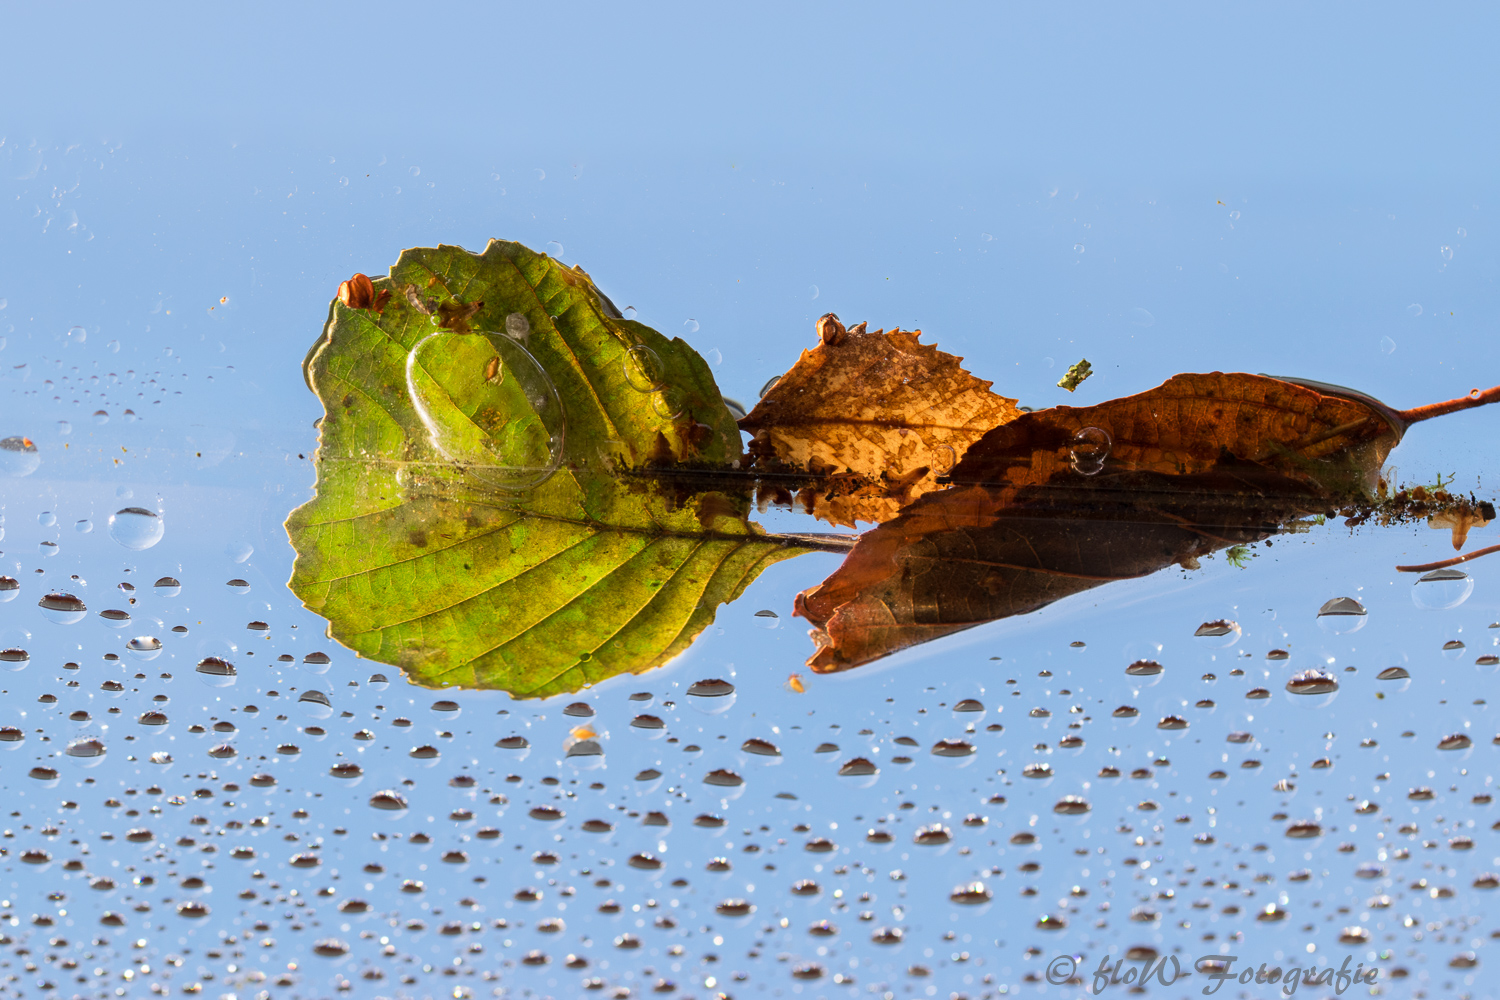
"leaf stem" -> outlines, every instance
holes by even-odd
[[[1500,385],[1486,390],[1474,389],[1466,396],[1441,402],[1399,411],[1398,415],[1408,424],[1418,422],[1461,410],[1490,404],[1500,400]]]
[[[1492,545],[1463,555],[1444,560],[1418,565],[1399,565],[1394,568],[1399,572],[1427,572],[1452,566],[1489,554],[1500,552],[1500,545]]]

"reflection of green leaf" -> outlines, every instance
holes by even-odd
[[[733,499],[713,493],[684,505],[650,488],[628,489],[612,469],[675,462],[725,467],[740,459],[739,433],[703,360],[687,345],[622,317],[585,274],[512,243],[492,241],[482,256],[453,247],[404,251],[389,277],[375,280],[379,312],[334,302],[322,335],[305,362],[307,380],[324,404],[315,498],[293,512],[286,525],[298,554],[290,586],[308,607],[329,619],[331,636],[368,657],[403,667],[417,683],[501,688],[519,696],[545,696],[659,665],[675,655],[768,564],[805,551],[750,524]],[[529,351],[556,389],[549,400],[546,379],[527,369]]]

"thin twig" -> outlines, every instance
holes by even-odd
[[[1460,564],[1465,562],[1491,553],[1500,552],[1500,545],[1492,545],[1466,554],[1448,559],[1420,565],[1399,565],[1394,568],[1399,572],[1426,572]]]
[[[1402,420],[1409,424],[1465,409],[1489,404],[1500,401],[1500,385],[1483,391],[1474,389],[1466,396],[1450,400],[1397,412]]]

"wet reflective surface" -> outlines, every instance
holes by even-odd
[[[836,574],[846,553],[813,550],[766,568],[662,667],[531,700],[461,684],[416,686],[388,663],[354,654],[288,588],[295,558],[282,522],[311,496],[322,406],[299,366],[351,274],[382,275],[402,248],[513,239],[588,271],[615,313],[692,345],[727,398],[753,403],[817,343],[820,315],[913,330],[1025,408],[1086,407],[1147,390],[1179,372],[1278,372],[1354,387],[1399,410],[1495,383],[1492,132],[1476,128],[1489,60],[1464,48],[1485,31],[1424,28],[1342,39],[1319,61],[1369,86],[1330,116],[1328,79],[1294,69],[1285,108],[1256,83],[1232,126],[1208,111],[1215,87],[1192,87],[1179,113],[1146,96],[1146,71],[1230,36],[1280,46],[1259,28],[978,23],[964,40],[821,20],[698,37],[600,19],[600,66],[558,68],[520,45],[517,74],[580,98],[566,129],[520,98],[499,138],[462,127],[479,87],[349,104],[350,81],[308,77],[297,101],[215,81],[166,88],[171,129],[143,128],[125,100],[141,77],[110,70],[122,26],[84,26],[75,73],[21,69],[51,89],[3,122],[0,347],[0,780],[6,791],[0,979],[10,996],[989,996],[1075,993],[1106,962],[1125,991],[1127,970],[1175,957],[1191,993],[1227,967],[1376,968],[1384,995],[1486,995],[1500,866],[1493,787],[1500,608],[1492,558],[1405,573],[1494,543],[1494,525],[1417,517],[1352,526],[1299,509],[1296,532],[1231,536],[1093,585],[834,673],[818,673],[795,597]],[[619,59],[701,78],[704,102],[734,95],[706,38],[736,37],[774,66],[835,67],[822,44],[907,56],[857,95],[833,68],[775,74],[732,130],[719,113],[641,116],[656,85],[604,71]],[[1481,408],[1414,426],[1385,461],[1395,481],[1492,501],[1495,414]],[[542,317],[510,310],[469,343],[430,323],[417,360],[481,346],[461,367],[481,397],[518,387],[540,414],[558,380],[538,346]],[[208,30],[231,78],[252,41],[318,39],[316,65],[363,73],[375,28],[348,24]],[[693,405],[655,347],[611,359],[607,376],[643,397],[643,420],[676,421]],[[1057,466],[1097,493],[1110,483],[1130,438],[1094,421],[1058,441]],[[547,470],[573,439],[574,422],[540,420],[540,433],[502,441],[495,467]],[[430,403],[420,426],[437,452],[463,431],[432,386],[399,369],[387,388]],[[1099,120],[1049,86],[1063,37],[1089,55],[1069,84],[1105,95]],[[770,494],[751,517],[773,532],[839,531]],[[1390,109],[1421,98],[1435,139],[1389,145]],[[1222,47],[1205,75],[1230,94],[1264,75]],[[982,545],[923,553],[951,588]],[[1009,89],[987,77],[1015,38],[1035,41]],[[1030,143],[959,125],[986,114],[1013,122]],[[894,78],[928,114],[893,120]],[[1095,372],[1070,395],[1055,383],[1085,356]],[[962,478],[962,447],[919,463]],[[528,486],[477,471],[479,495]],[[880,155],[830,156],[828,127],[853,149]],[[389,602],[423,584],[392,577]]]

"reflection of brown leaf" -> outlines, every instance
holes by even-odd
[[[1280,481],[1280,495],[1244,494],[1242,470],[1231,461],[1223,470],[1184,476],[1149,473],[1110,473],[1071,484],[1009,488],[966,487],[927,495],[892,520],[865,533],[840,568],[824,583],[797,596],[796,613],[812,621],[818,650],[808,663],[817,673],[850,669],[905,648],[996,619],[1032,612],[1064,597],[1113,581],[1142,577],[1172,565],[1194,566],[1197,558],[1226,547],[1258,541],[1276,532],[1285,520],[1309,510],[1323,510],[1323,501],[1289,479]]]
[[[477,301],[467,304],[455,301],[445,301],[438,306],[437,311],[441,327],[458,332],[469,332],[469,321],[483,306],[483,301]]]
[[[918,342],[920,331],[866,331],[864,324],[847,329],[830,313],[819,320],[820,345],[803,352],[796,365],[774,385],[739,426],[757,436],[756,451],[763,465],[769,459],[817,472],[852,473],[866,482],[829,497],[820,492],[813,512],[837,524],[888,519],[908,501],[935,488],[935,476],[950,469],[961,454],[987,430],[1019,415],[1014,401],[991,393],[989,381],[978,379],[960,367],[961,359]]]

